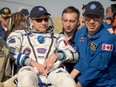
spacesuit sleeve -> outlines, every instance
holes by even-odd
[[[66,39],[64,35],[60,35],[57,41],[58,50],[57,54],[59,54],[60,55],[58,59],[64,61],[77,62],[78,58],[78,53],[76,51],[69,43]],[[62,58],[60,54],[64,55],[63,56]]]
[[[31,60],[29,57],[22,53],[21,54],[21,49],[23,38],[23,34],[21,32],[17,31],[13,32],[9,35],[7,40],[7,44],[10,49],[10,53],[12,57],[16,59],[16,61],[15,59],[16,64],[24,66],[22,65],[29,65],[29,63]]]

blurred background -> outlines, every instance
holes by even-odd
[[[48,11],[52,16],[52,18],[54,22],[55,27],[54,32],[60,32],[62,27],[61,22],[61,16],[63,9],[69,6],[74,6],[79,9],[80,12],[82,12],[82,7],[84,3],[84,5],[91,1],[94,1],[92,0],[0,0],[0,8],[7,7],[9,7],[11,9],[12,13],[17,12],[24,8],[28,9],[30,13],[30,10],[35,6],[40,5],[46,7]],[[116,3],[116,1],[114,0],[95,0],[101,2],[104,7],[104,9],[105,9],[110,6],[112,6],[110,5]]]

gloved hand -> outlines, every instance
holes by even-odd
[[[3,83],[3,87],[16,87],[16,83],[15,85],[14,81],[17,77],[17,75],[13,76],[13,77],[9,79],[4,82]]]

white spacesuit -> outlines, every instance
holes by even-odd
[[[51,54],[55,53],[58,54],[59,57],[57,62],[54,65],[50,71],[50,74],[47,76],[51,77],[48,79],[52,79],[49,81],[55,81],[56,78],[60,78],[60,74],[59,76],[55,76],[54,75],[54,73],[61,72],[65,72],[62,74],[65,74],[69,76],[69,75],[64,69],[60,67],[63,62],[65,61],[76,62],[78,58],[78,55],[74,48],[70,46],[68,42],[62,34],[45,33],[33,32],[25,32],[25,30],[18,30],[16,31],[11,33],[8,38],[7,41],[7,43],[10,48],[10,52],[12,55],[16,60],[16,64],[23,66],[25,66],[23,65],[29,66],[29,63],[31,60],[32,59],[36,61],[41,64],[43,64],[44,60]],[[70,87],[74,87],[74,83],[70,84],[72,83],[69,81],[67,85],[71,84],[70,85]],[[64,86],[62,86],[63,84],[60,84],[62,80],[60,82],[59,80],[59,85],[58,87],[66,87],[66,85]],[[62,79],[66,78],[64,76],[66,75],[62,75]],[[63,56],[59,54],[61,54],[62,52]],[[51,82],[53,85],[54,83]],[[73,80],[71,77],[70,78]],[[17,86],[20,87],[22,86]],[[22,75],[21,77],[23,77]],[[54,77],[53,79],[53,75]],[[54,86],[56,87],[58,86]],[[67,80],[68,82],[68,79]],[[56,84],[56,81],[55,83]]]

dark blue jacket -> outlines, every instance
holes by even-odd
[[[78,79],[83,86],[84,87],[116,87],[116,36],[114,34],[110,34],[109,32],[104,25],[101,25],[100,29],[90,38],[87,36],[88,32],[86,28],[87,27],[84,27],[81,29],[77,31],[75,39],[75,43],[77,51],[78,53],[79,51],[79,60],[75,66],[74,68],[80,71],[80,74],[77,79]]]
[[[6,32],[2,26],[0,22],[0,37],[4,38],[5,32]]]

